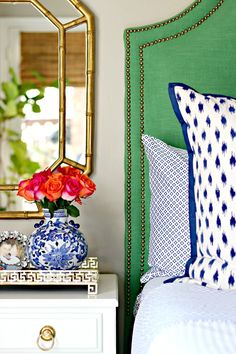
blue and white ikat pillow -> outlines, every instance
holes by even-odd
[[[178,119],[181,124],[189,155],[189,194],[190,216],[191,256],[186,269],[186,274],[191,279],[203,285],[219,289],[236,289],[236,99],[218,95],[200,93],[186,85],[172,82],[169,86],[169,94],[173,107]]]
[[[150,210],[150,233],[148,262],[150,269],[141,277],[141,282],[144,283],[155,277],[162,276],[180,276],[184,274],[186,263],[190,256],[190,233],[188,223],[189,217],[188,194],[188,156],[186,150],[177,149],[168,145],[162,141],[154,137],[147,135],[143,135],[142,139],[149,164],[149,181],[151,193]]]

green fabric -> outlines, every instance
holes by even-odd
[[[144,132],[159,138],[172,145],[179,147],[185,147],[180,126],[173,112],[168,95],[168,82],[183,82],[202,92],[217,93],[236,97],[236,4],[235,0],[225,0],[222,5],[202,24],[179,38],[146,47],[143,51],[144,75]],[[125,187],[126,199],[125,211],[126,215],[125,248],[126,252],[125,265],[125,296],[128,300],[128,290],[131,290],[129,307],[126,302],[125,317],[125,352],[129,353],[129,348],[133,318],[132,311],[135,299],[140,290],[140,284],[139,280],[142,273],[140,269],[141,259],[141,176],[140,151],[141,147],[140,136],[140,66],[139,47],[146,43],[173,35],[195,24],[203,18],[218,4],[219,0],[202,0],[193,10],[177,20],[160,27],[141,31],[145,26],[141,27],[138,33],[136,28],[126,30],[124,36],[126,52],[126,114],[126,137],[125,168],[126,174]],[[128,75],[130,71],[131,102],[130,115],[131,124],[130,128],[131,144],[131,212],[128,214],[128,193],[127,189],[128,173],[128,126],[127,121],[128,103]],[[147,161],[145,159],[145,272],[148,268],[147,263],[150,225],[149,224],[149,213],[150,193],[149,189]],[[130,286],[128,287],[128,265],[127,255],[129,251],[127,242],[128,238],[128,215],[131,216]],[[127,33],[131,30],[136,30],[130,33],[130,56],[127,45]],[[127,64],[127,59],[130,59],[130,68]]]

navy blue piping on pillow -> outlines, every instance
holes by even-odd
[[[183,132],[184,138],[187,148],[189,159],[189,215],[190,231],[191,253],[191,257],[186,264],[185,272],[185,276],[189,276],[189,269],[190,265],[194,262],[197,256],[197,248],[196,225],[196,207],[194,193],[194,189],[195,179],[193,173],[193,154],[188,137],[187,130],[187,125],[183,118],[179,108],[175,93],[175,87],[180,86],[186,89],[192,89],[188,86],[180,83],[170,83],[168,88],[169,92],[169,96],[175,113],[180,123]]]
[[[195,215],[196,207],[194,195],[194,186],[195,180],[193,174],[193,152],[190,145],[187,133],[187,125],[183,119],[181,112],[180,112],[178,103],[176,98],[175,91],[174,92],[176,86],[182,87],[184,89],[190,89],[198,93],[198,91],[189,86],[182,83],[169,83],[169,87],[168,87],[170,99],[175,113],[181,125],[184,137],[188,152],[189,160],[189,215],[190,227],[191,249],[191,258],[187,261],[185,270],[185,274],[184,276],[172,278],[163,282],[166,283],[173,282],[176,278],[180,279],[186,276],[189,276],[189,268],[192,263],[196,260],[197,256],[197,248],[196,225],[196,219]],[[223,97],[229,99],[236,99],[233,97],[220,94],[214,94],[204,93],[206,94],[199,93],[204,96],[219,97]]]

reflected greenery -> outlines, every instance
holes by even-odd
[[[28,152],[26,143],[21,140],[21,133],[18,128],[18,122],[25,117],[24,109],[27,104],[30,107],[31,111],[36,113],[40,113],[40,107],[38,101],[44,98],[44,89],[43,85],[37,87],[35,83],[21,83],[12,68],[9,69],[9,80],[1,83],[0,102],[0,165],[5,167],[1,168],[0,179],[0,184],[16,184],[22,178],[27,178],[40,168],[39,163],[31,159]],[[5,198],[1,201],[0,210],[5,210],[13,202],[7,193]]]

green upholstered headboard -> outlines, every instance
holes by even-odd
[[[135,299],[140,290],[140,277],[147,269],[147,257],[149,241],[149,211],[150,195],[148,179],[148,167],[140,137],[144,133],[157,137],[174,146],[185,147],[181,129],[173,111],[168,95],[168,82],[184,82],[199,91],[204,92],[223,94],[236,97],[236,0],[197,0],[186,10],[174,17],[166,21],[141,27],[127,29],[124,35],[126,56],[125,81],[126,88],[125,113],[126,127],[125,178],[125,209],[126,221],[125,244],[126,253],[125,264],[125,318],[126,352],[131,339],[131,332],[133,317],[132,313]]]

